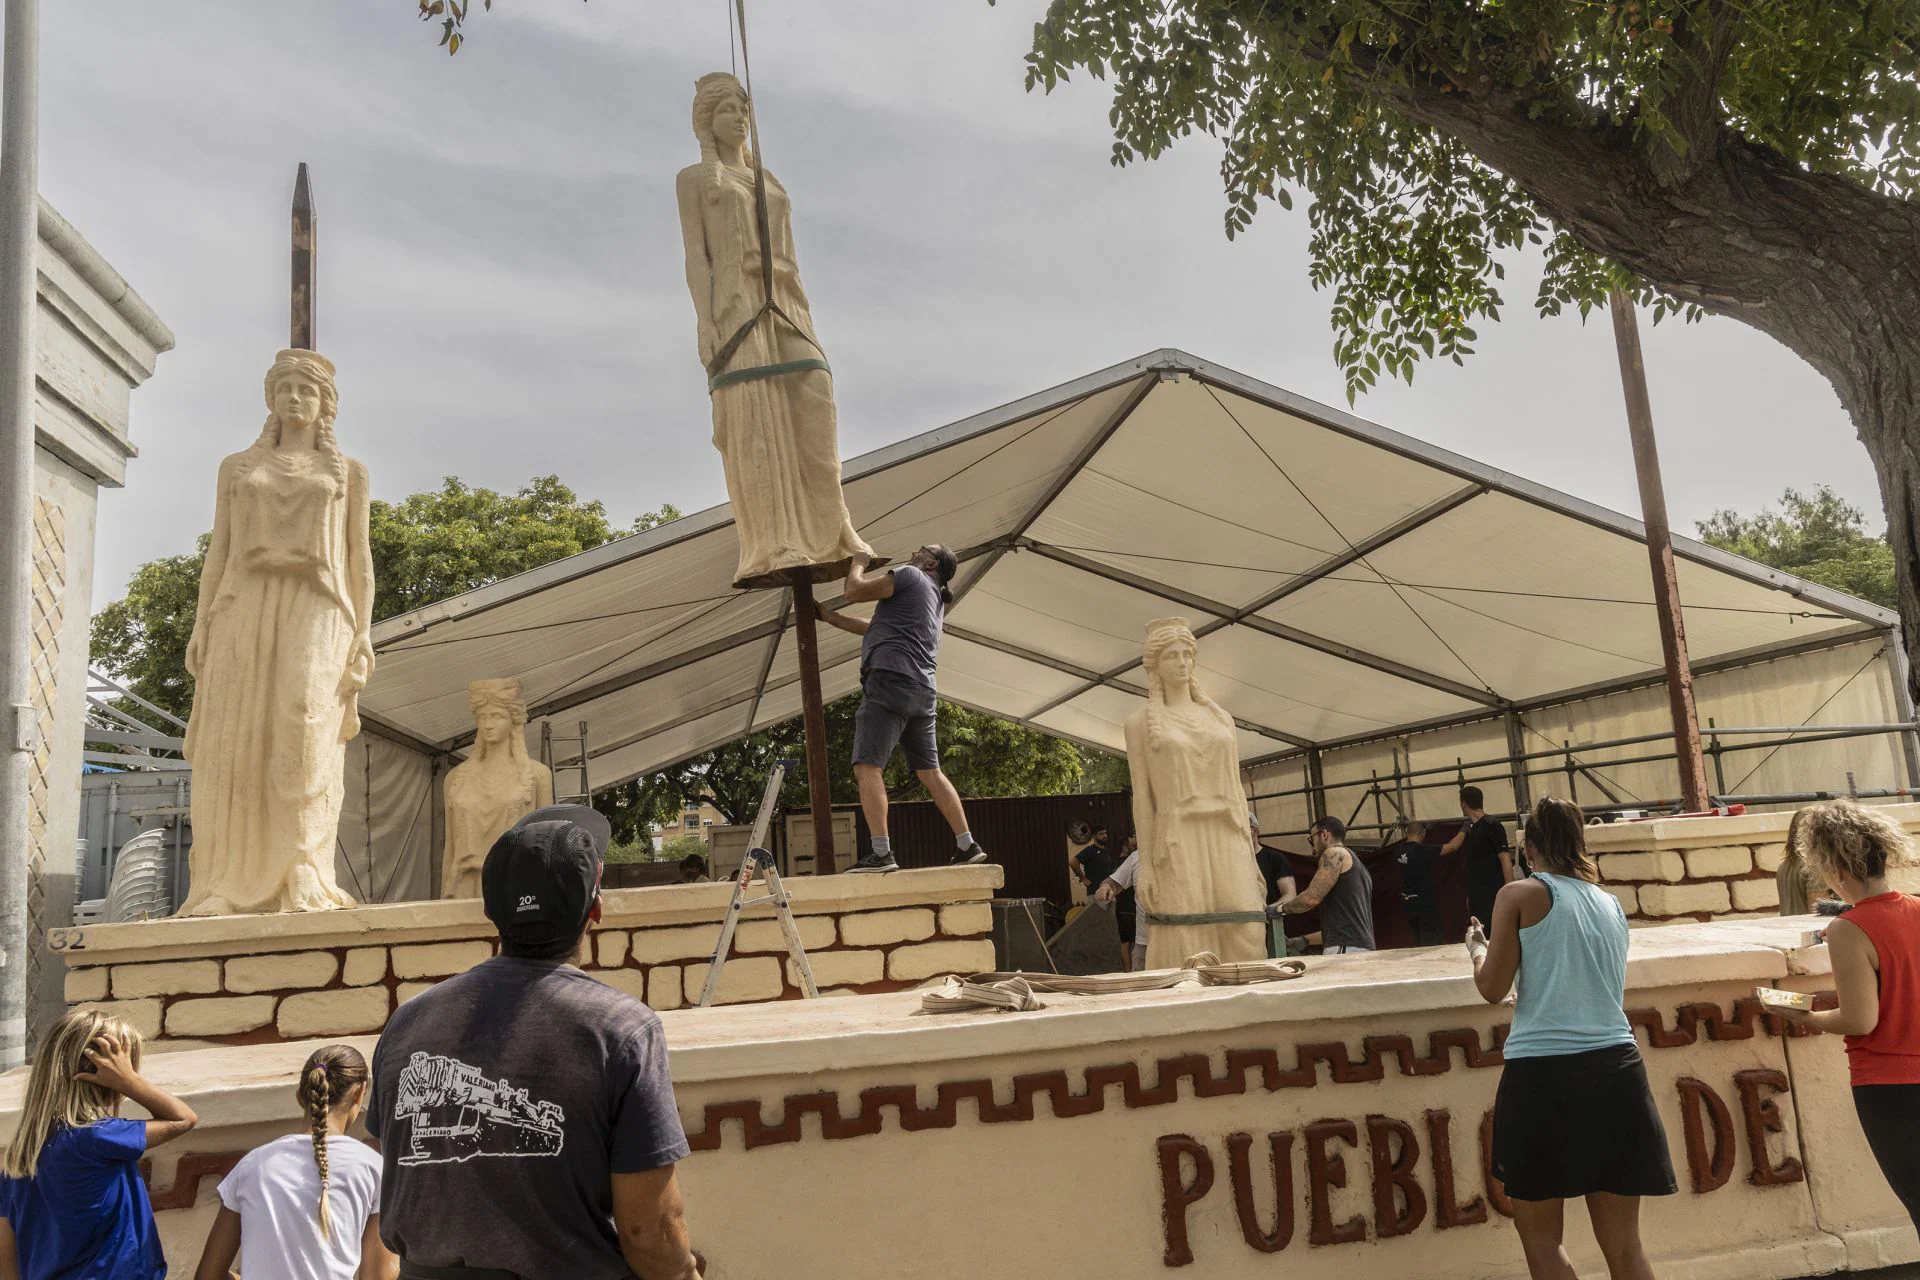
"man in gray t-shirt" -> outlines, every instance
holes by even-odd
[[[395,1010],[374,1051],[366,1124],[382,1148],[381,1236],[401,1260],[401,1280],[500,1280],[505,1277],[581,1280],[696,1280],[704,1268],[690,1247],[674,1165],[689,1154],[673,1094],[661,1022],[650,1008],[574,967],[590,922],[598,919],[601,863],[610,833],[607,819],[582,805],[537,809],[499,838],[483,864],[483,906],[500,933],[501,954],[416,996]]]
[[[950,864],[983,863],[988,855],[970,833],[961,799],[939,765],[936,737],[936,664],[945,611],[952,598],[948,586],[958,566],[953,553],[941,544],[920,547],[906,564],[884,574],[867,574],[867,558],[856,555],[843,587],[849,602],[875,602],[871,619],[854,618],[815,606],[820,619],[862,638],[861,663],[862,701],[856,713],[853,767],[872,840],[872,852],[849,868],[850,873],[898,870],[891,847],[884,771],[896,746],[903,748],[908,762],[955,833],[956,849]]]

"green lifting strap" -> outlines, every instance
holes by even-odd
[[[809,358],[736,370],[711,377],[709,381],[710,392],[739,383],[778,376],[790,373],[819,370],[831,373],[830,367],[824,359]]]
[[[1145,916],[1151,925],[1199,925],[1253,923],[1265,923],[1269,918],[1265,912],[1222,912],[1187,914],[1164,914],[1148,911]]]

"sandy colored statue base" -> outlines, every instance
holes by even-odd
[[[477,723],[474,753],[448,773],[444,785],[446,838],[442,871],[441,898],[468,898],[481,896],[481,871],[487,854],[498,837],[526,814],[553,802],[552,772],[544,764],[529,758],[525,744],[526,709],[518,678],[476,680],[469,684],[469,700]]]
[[[1198,645],[1184,618],[1168,618],[1149,623],[1145,646],[1149,701],[1124,726],[1140,857],[1138,892],[1140,908],[1160,917],[1242,912],[1256,918],[1240,923],[1181,924],[1150,920],[1146,968],[1178,968],[1188,956],[1207,950],[1227,961],[1259,960],[1266,957],[1263,884],[1254,855],[1247,800],[1240,778],[1237,741],[1232,718],[1201,690],[1194,676]]]
[[[369,628],[374,584],[368,541],[368,476],[364,465],[341,455],[332,432],[337,403],[331,362],[311,351],[282,350],[265,380],[270,417],[253,447],[224,459],[219,470],[214,522],[186,661],[197,685],[184,750],[193,767],[190,892],[180,914],[205,915],[324,909],[354,905],[335,880],[335,844],[344,788],[344,743],[358,734],[357,696],[373,670]]]
[[[703,160],[678,174],[677,194],[685,247],[687,278],[698,322],[700,360],[708,372],[713,412],[713,442],[721,453],[740,548],[736,586],[771,586],[793,581],[793,570],[817,570],[810,581],[828,581],[843,575],[850,557],[870,550],[853,529],[842,492],[832,374],[813,330],[808,301],[797,272],[788,195],[771,174],[764,175],[772,293],[767,296],[748,132],[750,108],[743,88],[733,76],[717,72],[699,80],[692,114]]]

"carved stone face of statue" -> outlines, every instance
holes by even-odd
[[[304,430],[312,428],[318,421],[322,405],[322,391],[313,380],[298,374],[290,374],[281,378],[274,386],[273,409],[283,427]]]
[[[736,147],[742,145],[748,136],[748,122],[746,104],[742,96],[730,92],[714,109],[711,128],[716,143],[724,147]]]
[[[512,728],[512,718],[506,710],[495,707],[485,707],[476,714],[477,737],[488,746],[498,746],[505,741]]]
[[[1170,643],[1160,654],[1156,669],[1164,688],[1171,689],[1177,688],[1184,689],[1190,685],[1195,667],[1196,653],[1194,646],[1183,640]]]

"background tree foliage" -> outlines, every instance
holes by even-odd
[[[1841,499],[1830,487],[1821,485],[1810,497],[1792,488],[1784,492],[1777,511],[1768,509],[1747,517],[1723,508],[1696,525],[1698,535],[1707,543],[1885,607],[1894,608],[1897,599],[1892,551],[1885,538],[1865,533],[1865,512]]]
[[[629,530],[612,527],[601,501],[583,501],[555,475],[538,477],[512,495],[468,486],[455,477],[446,477],[440,489],[413,494],[396,504],[373,500],[370,511],[370,537],[376,584],[375,621],[395,616],[677,518],[682,514],[670,504],[639,516]]]

